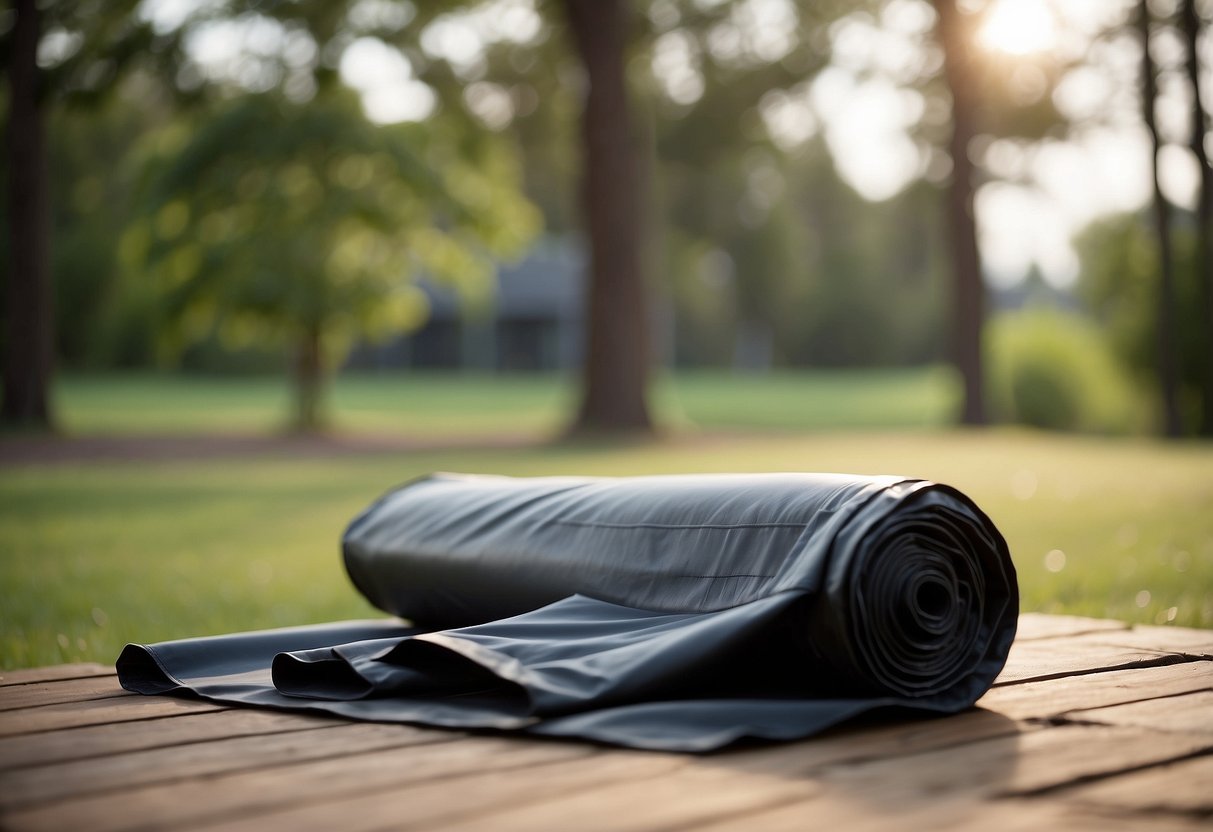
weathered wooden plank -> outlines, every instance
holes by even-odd
[[[797,776],[808,775],[837,765],[852,765],[915,754],[1038,730],[1038,726],[1019,723],[991,711],[974,709],[954,716],[890,721],[873,720],[844,726],[800,742],[729,751],[714,755],[710,759],[724,761],[735,767],[744,767],[773,772],[781,776]]]
[[[1198,692],[1107,707],[1072,711],[1065,716],[1077,721],[1148,728],[1161,731],[1213,733],[1213,691],[1205,690]]]
[[[1012,645],[1006,666],[995,681],[995,686],[1134,667],[1156,666],[1176,663],[1185,659],[1177,654],[1126,646],[1115,645],[1089,640],[1094,637],[1109,637],[1101,632],[1077,637],[1040,640],[1017,641]]]
[[[208,713],[151,722],[135,731],[123,724],[90,726],[33,736],[0,738],[0,767],[32,765],[198,741],[223,736],[240,736],[314,727],[328,721],[323,718],[252,709],[237,708],[220,714]],[[1166,696],[1213,688],[1213,662],[1191,662],[1177,665],[1116,671],[993,688],[978,705],[1015,719],[1044,718],[1082,707],[1102,707],[1157,696]],[[965,720],[946,722],[949,732],[956,731],[956,741],[962,741],[975,724]],[[909,722],[895,730],[914,738],[918,723]],[[857,749],[867,742],[880,742],[880,734],[866,732]],[[941,723],[927,722],[933,733]],[[140,705],[163,699],[138,700]]]
[[[4,737],[83,726],[120,722],[126,722],[221,710],[225,707],[205,701],[164,697],[139,697],[131,696],[51,705],[0,712],[0,737]]]
[[[252,736],[310,729],[325,725],[340,724],[329,718],[250,708],[234,708],[227,710],[149,720],[134,726],[128,723],[113,723],[0,738],[0,769],[16,768],[92,758],[146,749],[176,746],[225,737]]]
[[[987,692],[978,703],[979,707],[986,708],[1013,719],[1038,719],[1051,717],[1082,708],[1098,708],[1160,697],[1166,697],[1213,688],[1213,661],[1193,661],[1163,666],[1118,670],[996,687]]]
[[[302,808],[291,807],[265,815],[248,815],[216,825],[219,829],[288,828],[294,830],[331,829],[335,824],[347,832],[393,828],[425,828],[475,813],[494,812],[522,803],[567,796],[575,792],[593,790],[617,781],[645,781],[664,776],[685,765],[698,764],[695,757],[609,750],[587,758],[558,762],[540,769],[477,773],[458,780],[395,789],[391,800],[375,794],[358,794]],[[806,780],[809,773],[830,765],[893,756],[1032,729],[986,711],[973,711],[948,719],[933,719],[842,728],[805,742],[726,754],[738,768],[785,780],[790,777]],[[453,791],[462,795],[457,802],[449,799]],[[401,814],[400,805],[408,806],[408,813]]]
[[[692,763],[694,759],[683,755],[612,750],[573,759],[562,759],[522,769],[491,770],[460,777],[357,794],[304,806],[291,806],[266,814],[249,814],[193,828],[193,832],[261,832],[268,828],[304,832],[340,829],[344,832],[361,832],[365,830],[431,828],[444,821],[473,814],[497,811],[508,806],[558,797],[620,781],[653,780]]]
[[[496,808],[460,819],[429,826],[448,830],[566,828],[590,829],[651,828],[695,828],[721,815],[734,817],[740,827],[759,828],[750,815],[765,808],[795,801],[806,802],[814,811],[800,820],[819,827],[822,817],[817,807],[832,805],[851,806],[881,818],[886,827],[906,812],[919,811],[928,819],[947,801],[988,799],[1004,792],[1027,791],[1173,758],[1203,747],[1200,740],[1169,734],[1156,735],[1134,729],[1076,726],[1047,729],[939,750],[850,765],[828,767],[810,776],[800,769],[786,747],[775,750],[775,757],[761,751],[706,757],[662,777],[617,783],[519,805]],[[814,743],[801,744],[809,752]]]
[[[1128,630],[1129,625],[1124,622],[1111,619],[1100,619],[1076,616],[1052,615],[1037,613],[1024,613],[1019,616],[1016,640],[1023,641],[1075,636],[1095,632]]]
[[[111,676],[116,674],[115,667],[93,663],[75,663],[45,667],[5,671],[0,672],[0,687],[15,685],[98,676]]]
[[[461,735],[399,725],[368,723],[332,723],[307,730],[279,734],[219,739],[194,744],[126,753],[97,759],[73,761],[0,773],[0,808],[11,808],[101,792],[259,768],[283,763],[332,758],[382,749],[439,741],[453,741]]]
[[[1156,735],[1135,729],[1072,726],[1028,732],[945,749],[856,764],[828,767],[810,777],[786,765],[788,758],[775,765],[757,755],[721,755],[698,760],[695,768],[658,781],[684,780],[683,786],[665,785],[662,793],[668,804],[655,810],[650,808],[650,782],[621,784],[559,800],[494,813],[450,828],[475,828],[520,829],[559,825],[559,819],[580,819],[593,813],[592,806],[612,806],[609,824],[589,822],[588,828],[623,827],[648,828],[665,825],[698,826],[703,820],[698,802],[705,790],[711,789],[713,811],[729,811],[728,806],[767,806],[786,801],[800,788],[830,802],[854,803],[895,814],[921,807],[936,808],[942,801],[984,799],[1004,793],[1024,792],[1178,757],[1213,745],[1207,740],[1170,734]],[[706,767],[718,767],[720,776],[709,780],[698,775]]]
[[[275,828],[308,829],[332,828],[337,819],[345,832],[367,829],[425,827],[432,823],[478,809],[487,811],[522,801],[533,801],[540,795],[561,795],[581,789],[592,789],[619,779],[648,779],[694,760],[686,756],[610,751],[582,759],[559,760],[542,770],[529,768],[514,774],[495,771],[468,774],[457,782],[449,780],[406,787],[392,784],[395,801],[384,801],[373,789],[312,804],[305,808],[289,805],[268,814],[248,813],[216,823],[216,828]],[[877,758],[929,748],[936,748],[1022,730],[1015,722],[985,711],[974,711],[951,718],[880,724],[839,729],[803,744],[778,746],[741,754],[737,761],[749,760],[751,766],[784,778],[794,769],[799,775],[833,763]],[[398,811],[402,802],[409,806],[406,818]],[[345,814],[356,805],[360,808],[352,815]],[[458,802],[450,799],[452,792],[460,795]]]
[[[847,791],[869,791],[875,799],[909,803],[924,797],[1022,795],[1048,790],[1077,780],[1108,776],[1126,770],[1156,764],[1213,749],[1213,737],[1206,735],[1182,735],[1115,726],[1069,725],[1006,737],[1001,737],[944,750],[828,771],[825,777]]]
[[[4,711],[45,705],[94,699],[136,695],[121,688],[115,676],[96,676],[69,680],[30,683],[21,685],[13,685],[0,688],[0,711]]]
[[[1137,625],[1126,631],[1102,633],[1098,636],[1099,640],[1112,644],[1162,652],[1175,653],[1202,658],[1213,658],[1213,630],[1209,630],[1164,626]]]
[[[502,770],[601,753],[581,744],[475,737],[458,738],[451,733],[449,741],[358,754],[332,759],[290,764],[136,788],[8,811],[0,815],[0,825],[11,832],[84,828],[98,832],[160,828],[229,818],[299,803],[429,781],[486,770]],[[449,799],[458,800],[458,792],[452,792]]]
[[[1039,832],[1043,830],[1067,830],[1071,832],[1129,832],[1134,829],[1155,832],[1192,832],[1208,828],[1195,818],[1160,815],[1144,816],[1109,812],[1098,806],[1089,806],[1049,799],[954,800],[934,801],[910,807],[896,807],[854,799],[843,800],[819,795],[807,800],[777,805],[742,817],[730,816],[708,824],[695,825],[696,832],[731,832],[740,828],[759,829],[765,832],[804,832],[808,829],[841,828],[851,832],[883,832],[890,829],[963,830],[981,829],[985,832]],[[491,829],[492,817],[485,819],[485,829]]]
[[[1213,813],[1213,755],[1206,755],[1125,774],[1092,783],[1082,784],[1057,793],[1056,797],[1087,805],[1137,811],[1156,818],[1158,812],[1177,812],[1208,816]]]
[[[481,738],[393,726],[347,723],[164,698],[88,699],[89,683],[69,685],[84,701],[56,701],[0,714],[0,783],[0,827],[16,830],[74,826],[116,830],[184,825],[217,829],[278,828],[306,829],[466,828],[680,828],[730,820],[737,826],[772,828],[837,821],[859,829],[911,824],[940,828],[1129,828],[1150,815],[1104,815],[1105,804],[1141,811],[1137,803],[1112,804],[1086,796],[1087,789],[1174,768],[1187,778],[1181,758],[1213,752],[1213,662],[1188,659],[1205,654],[1205,632],[1160,628],[1117,629],[1096,619],[1066,621],[1045,615],[1023,627],[1007,671],[976,711],[945,719],[884,723],[877,721],[833,731],[807,742],[697,758],[596,749],[576,744]],[[379,732],[408,731],[437,739],[408,747],[375,745]],[[1046,726],[1015,721],[1061,716],[1082,724]],[[1195,798],[1161,810],[1208,813]],[[1190,817],[1167,816],[1174,828],[1188,828]],[[34,679],[20,695],[37,702]],[[184,716],[161,719],[163,706]],[[1210,772],[1199,766],[1192,770],[1206,783]],[[0,711],[9,692],[0,687]]]
[[[744,815],[778,802],[802,800],[820,793],[821,785],[810,778],[783,777],[769,772],[715,765],[710,760],[699,760],[659,777],[601,785],[585,790],[546,796],[542,800],[514,806],[494,807],[492,811],[448,820],[436,825],[409,822],[408,828],[440,828],[446,830],[470,830],[491,829],[503,832],[543,829],[576,829],[586,832],[598,830],[692,828],[719,817]],[[519,782],[517,794],[527,795],[523,784]]]

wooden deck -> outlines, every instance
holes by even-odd
[[[874,828],[1091,829],[1208,829],[1213,816],[1213,632],[1166,627],[1129,627],[1119,622],[1026,614],[1008,668],[977,709],[951,718],[872,722],[796,743],[746,748],[701,757],[608,749],[581,743],[467,734],[393,725],[357,723],[125,693],[109,667],[73,664],[0,676],[0,826],[6,830],[267,829],[367,830],[770,829]]]

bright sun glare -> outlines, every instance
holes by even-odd
[[[980,42],[987,48],[1012,54],[1021,55],[1046,51],[1053,47],[1057,35],[1055,18],[1045,0],[996,0],[988,13],[978,35]]]

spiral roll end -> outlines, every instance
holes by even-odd
[[[855,690],[954,709],[968,707],[987,690],[1004,665],[1015,632],[1018,609],[1018,586],[1006,542],[988,517],[960,492],[943,485],[920,482],[892,489],[856,516],[836,542],[827,585],[828,602],[818,607],[833,619],[829,628],[841,637],[833,642],[847,653],[837,665],[846,669]]]

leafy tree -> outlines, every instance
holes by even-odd
[[[375,126],[364,118],[352,96],[332,88],[302,106],[273,93],[241,96],[221,108],[179,145],[170,144],[151,165],[146,214],[130,231],[125,247],[153,267],[167,298],[168,315],[180,345],[215,333],[236,346],[257,339],[289,345],[293,351],[296,427],[307,430],[321,426],[324,382],[328,372],[356,336],[386,336],[422,323],[426,313],[424,295],[403,281],[410,275],[453,282],[469,294],[487,294],[492,257],[517,253],[537,228],[536,210],[518,193],[515,159],[498,143],[463,134],[434,119],[424,125]]]
[[[1116,354],[1147,389],[1158,390],[1159,345],[1157,308],[1159,244],[1151,225],[1152,216],[1123,214],[1097,221],[1081,233],[1076,241],[1081,263],[1079,292],[1097,319]],[[1172,334],[1178,355],[1177,398],[1182,429],[1192,433],[1199,422],[1200,392],[1207,361],[1202,331],[1201,286],[1197,262],[1197,242],[1195,230],[1180,222],[1173,236],[1175,286],[1177,315]]]
[[[946,54],[942,69],[928,57],[893,81],[922,95],[928,110],[951,109],[952,122],[941,127],[924,120],[913,132],[921,151],[954,158],[946,199],[939,200],[922,186],[877,208],[858,202],[831,177],[810,175],[804,161],[820,152],[820,145],[787,149],[770,140],[761,117],[770,101],[801,99],[814,75],[830,61],[831,24],[842,17],[873,28],[885,2],[798,5],[796,26],[778,32],[789,35],[788,53],[776,60],[718,48],[733,12],[746,4],[663,4],[678,9],[678,25],[659,34],[684,41],[702,77],[702,95],[697,101],[667,103],[658,126],[661,187],[678,244],[712,242],[728,255],[741,319],[775,329],[776,359],[825,363],[904,359],[895,346],[920,340],[909,331],[926,322],[954,332],[950,353],[965,380],[967,394],[961,419],[975,423],[985,420],[981,332],[987,307],[973,212],[973,194],[987,174],[980,165],[982,141],[992,135],[1039,139],[1060,123],[1048,94],[1064,69],[1051,55],[1009,58],[982,51],[973,41],[984,12],[973,13],[971,4],[936,3],[937,39]],[[951,313],[940,322],[930,281],[939,264],[930,250],[943,231],[952,232],[946,250],[953,268]],[[753,212],[750,198],[756,178],[772,183],[761,209]],[[1013,81],[1021,68],[1043,83],[1029,93]],[[799,340],[810,348],[788,350],[795,328],[776,321],[799,317]],[[920,359],[936,354],[930,345],[907,350]],[[790,220],[798,236],[775,231]],[[923,217],[940,213],[946,209],[943,223]],[[910,234],[897,233],[899,223],[915,230]],[[881,256],[891,251],[903,253],[904,259]],[[684,268],[688,258],[674,257]]]
[[[792,9],[791,17],[772,28],[749,20],[757,4],[742,2],[705,3],[671,0],[641,4],[567,1],[537,4],[545,23],[544,33],[524,46],[501,44],[486,50],[470,84],[421,60],[419,75],[439,89],[462,84],[465,94],[487,85],[511,92],[518,103],[534,95],[540,107],[517,106],[513,125],[544,150],[531,169],[540,183],[568,153],[550,153],[552,136],[576,136],[569,128],[580,106],[581,210],[590,250],[589,328],[580,407],[574,429],[647,429],[646,383],[651,355],[647,344],[651,323],[649,293],[660,288],[647,274],[661,247],[688,247],[665,258],[690,261],[711,239],[722,243],[737,265],[737,296],[746,327],[767,328],[780,309],[781,286],[797,279],[789,258],[795,246],[794,213],[776,207],[765,221],[739,224],[734,208],[744,197],[746,171],[741,163],[748,150],[771,150],[755,106],[768,90],[800,84],[825,61],[818,47],[827,22],[863,4],[832,2]],[[680,46],[694,56],[700,93],[670,97],[655,58],[667,48]],[[736,45],[722,50],[711,45],[724,39]]]
[[[47,150],[50,170],[51,253],[50,268],[55,297],[54,319],[56,364],[63,369],[84,370],[151,365],[154,361],[155,297],[148,280],[121,267],[118,245],[134,211],[142,144],[172,120],[172,103],[158,98],[156,90],[142,77],[129,79],[123,89],[90,107],[58,107],[48,114]]]
[[[710,166],[711,176],[696,175],[696,166],[664,161],[662,168],[670,215],[665,272],[669,275],[678,312],[677,356],[680,363],[740,363],[751,369],[762,367],[761,354],[746,354],[744,339],[732,335],[743,327],[768,336],[770,364],[777,366],[838,366],[912,364],[943,359],[941,332],[947,330],[942,301],[947,260],[937,241],[942,238],[941,198],[934,186],[920,182],[875,207],[838,179],[823,141],[817,137],[788,155],[755,142],[748,152]]]

